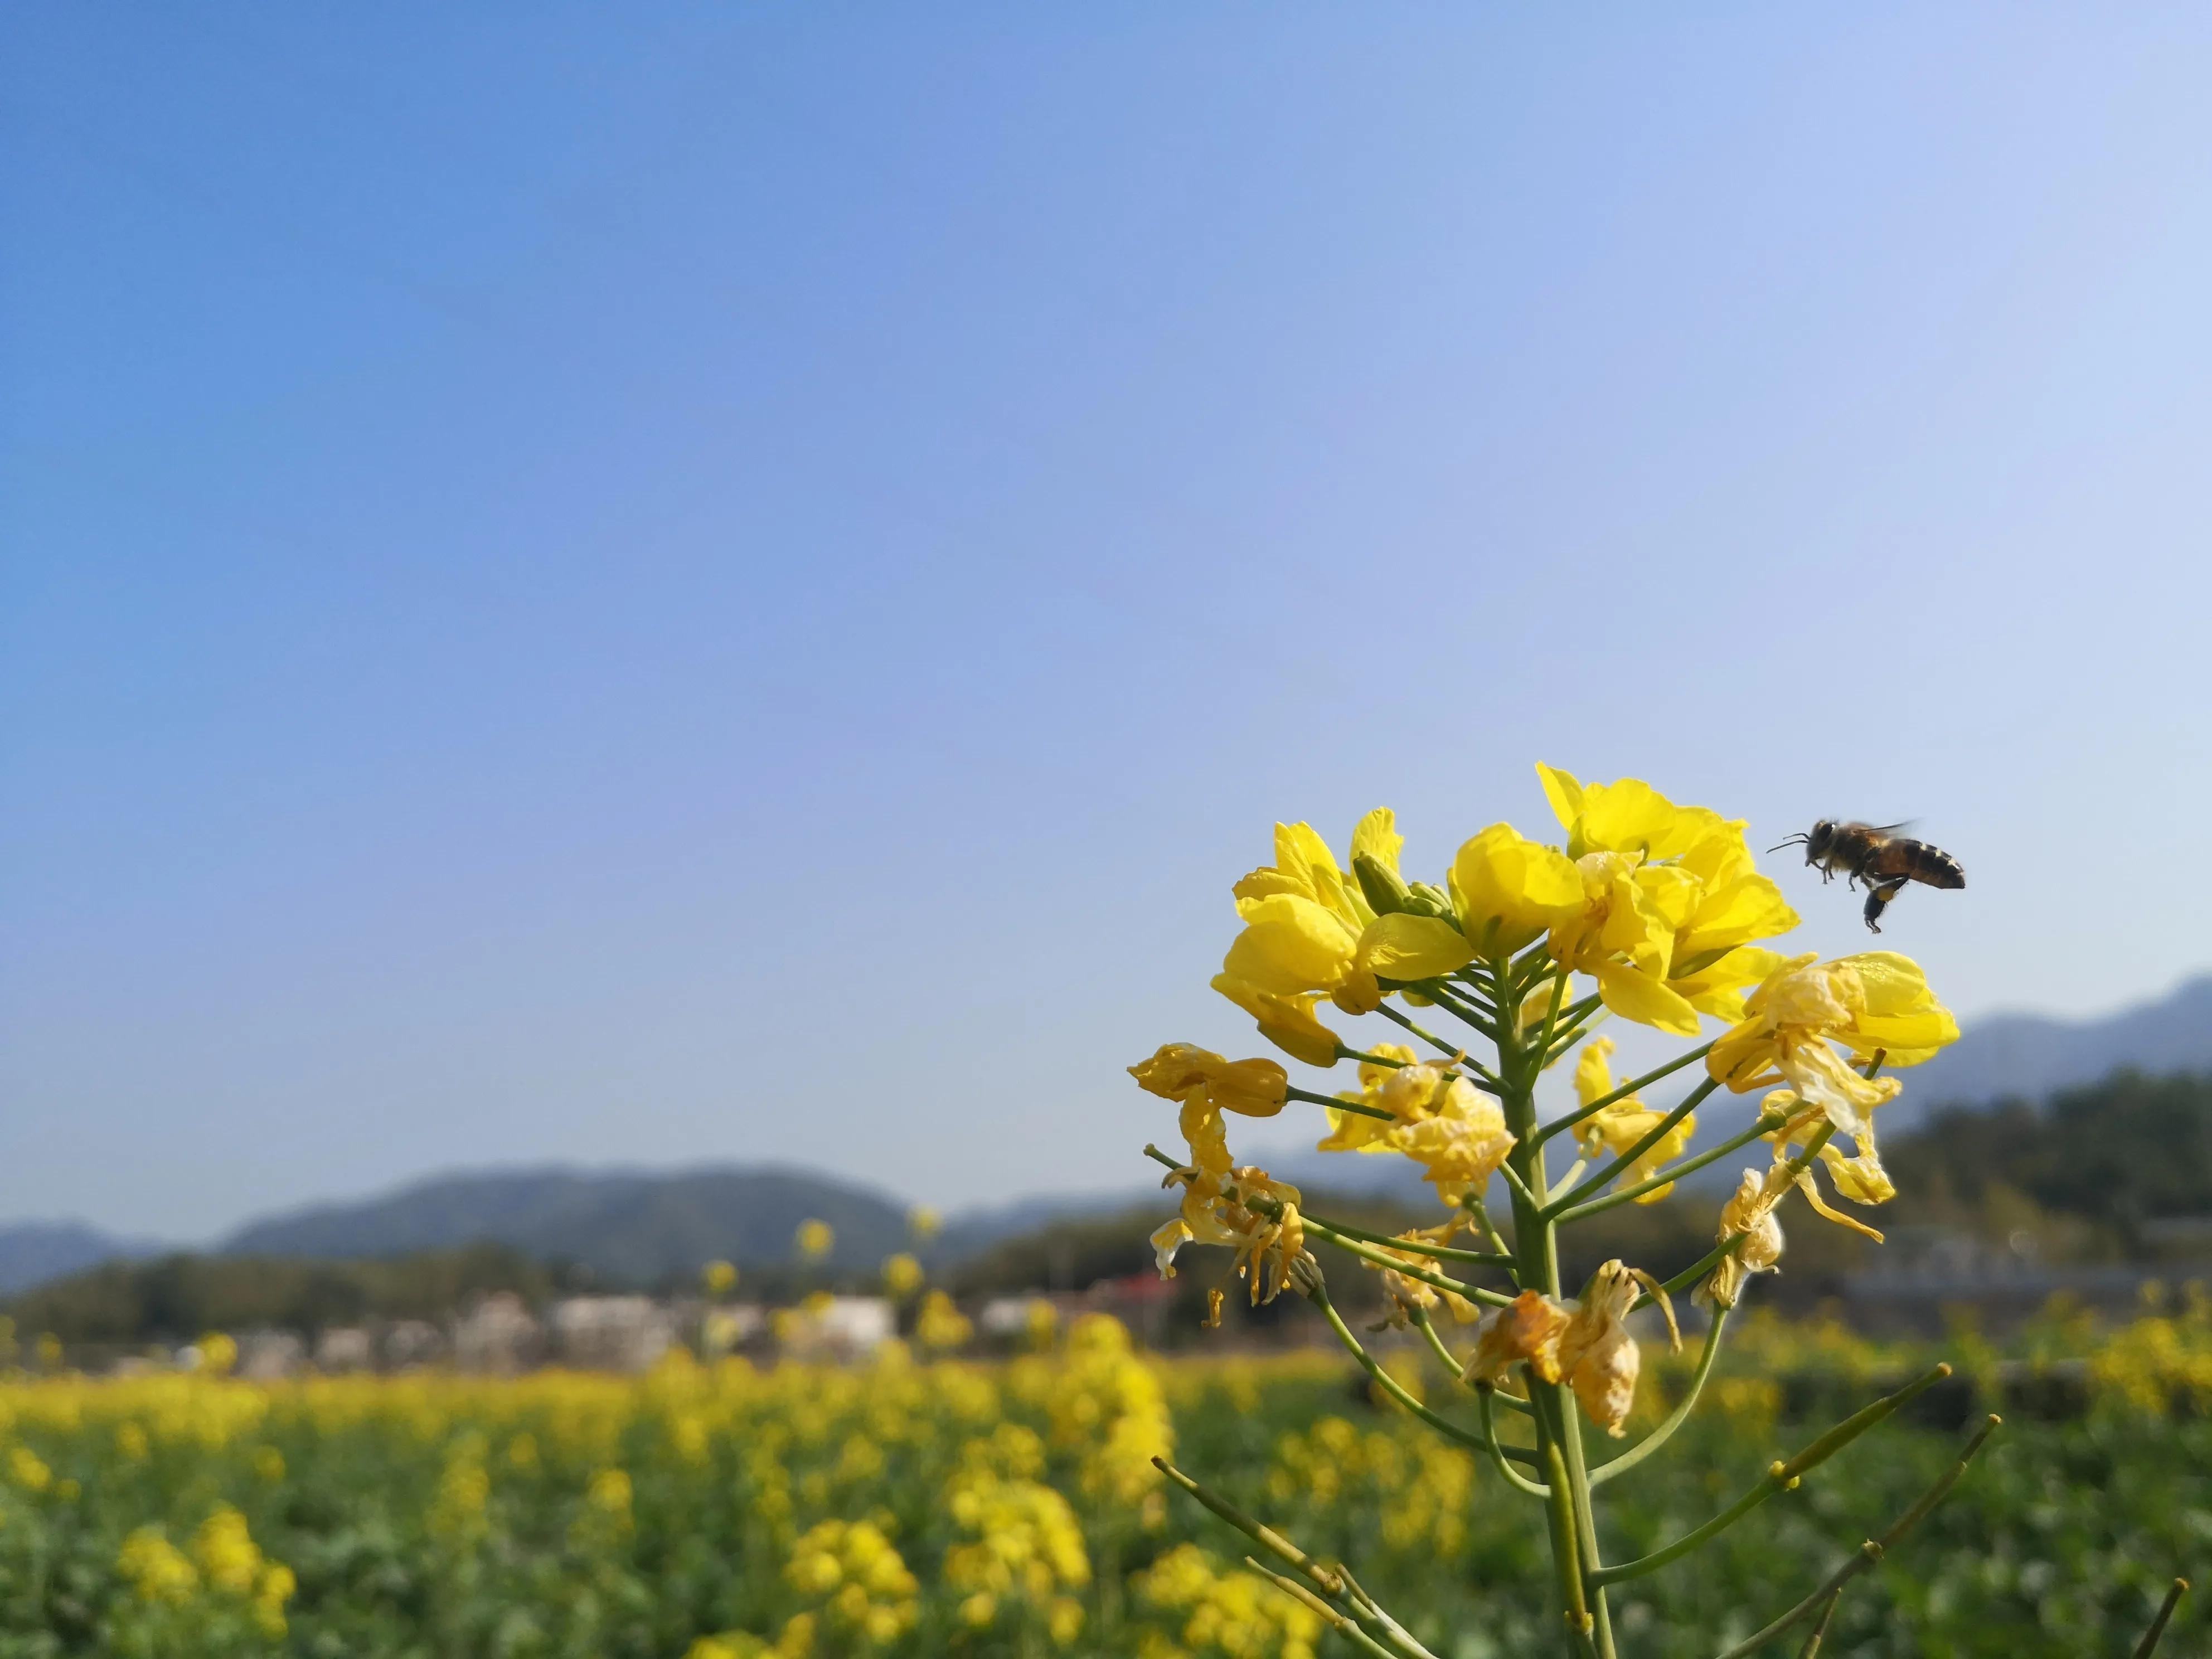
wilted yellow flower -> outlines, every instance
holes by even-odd
[[[1235,1247],[1237,1273],[1248,1279],[1252,1303],[1271,1300],[1288,1284],[1290,1267],[1304,1251],[1304,1227],[1298,1207],[1303,1200],[1297,1188],[1272,1180],[1263,1170],[1248,1165],[1223,1175],[1200,1167],[1170,1173],[1164,1185],[1182,1184],[1185,1190],[1180,1214],[1152,1235],[1161,1275],[1174,1277],[1174,1258],[1183,1244],[1194,1243]]]
[[[835,1245],[835,1232],[829,1224],[818,1219],[811,1218],[802,1222],[796,1231],[794,1242],[799,1252],[808,1259],[817,1260],[828,1255]]]
[[[1279,1063],[1261,1058],[1231,1062],[1217,1054],[1185,1043],[1170,1043],[1160,1048],[1152,1058],[1127,1068],[1143,1090],[1180,1103],[1202,1103],[1214,1109],[1257,1117],[1270,1117],[1280,1112],[1287,1099],[1288,1074]]]
[[[1474,1324],[1482,1316],[1480,1309],[1468,1298],[1363,1256],[1361,1266],[1379,1273],[1389,1309],[1385,1317],[1389,1325],[1403,1329],[1412,1312],[1436,1306],[1441,1300],[1459,1324]],[[1464,1213],[1456,1213],[1437,1227],[1409,1230],[1396,1236],[1408,1243],[1448,1244],[1462,1227],[1470,1224]],[[1434,1271],[1436,1260],[1419,1251],[1395,1249],[1386,1244],[1371,1247],[1407,1267]]]
[[[924,1272],[918,1260],[910,1254],[901,1252],[886,1258],[882,1266],[882,1279],[886,1292],[894,1297],[905,1297],[920,1286],[924,1280]]]
[[[1745,1239],[1735,1251],[1723,1257],[1699,1290],[1698,1298],[1723,1309],[1733,1309],[1739,1300],[1743,1282],[1749,1275],[1776,1270],[1785,1243],[1775,1208],[1791,1184],[1786,1168],[1778,1162],[1765,1172],[1745,1169],[1735,1191],[1722,1208],[1716,1241],[1723,1243],[1741,1232]]]
[[[1318,1144],[1319,1151],[1396,1152],[1424,1165],[1428,1179],[1448,1203],[1483,1189],[1516,1144],[1498,1103],[1466,1079],[1439,1065],[1410,1064],[1391,1068],[1368,1064],[1362,1066],[1363,1095],[1346,1097],[1390,1112],[1390,1120],[1330,1108],[1331,1133]],[[1399,1048],[1377,1051],[1411,1060],[1411,1051]]]
[[[1574,1131],[1586,1154],[1595,1156],[1601,1149],[1609,1157],[1620,1158],[1662,1123],[1666,1115],[1646,1106],[1638,1095],[1632,1094],[1576,1124]],[[1574,1083],[1581,1104],[1585,1108],[1613,1093],[1616,1085],[1608,1062],[1615,1046],[1610,1038],[1598,1036],[1586,1043],[1574,1073]],[[1626,1184],[1638,1184],[1657,1175],[1668,1162],[1683,1154],[1695,1133],[1695,1113],[1685,1117],[1631,1166],[1625,1176]],[[1642,1195],[1635,1201],[1648,1205],[1662,1200],[1673,1191],[1672,1182]]]
[[[1820,964],[1812,953],[1784,960],[1746,1000],[1746,1018],[1717,1041],[1707,1058],[1708,1072],[1735,1093],[1784,1082],[1865,1150],[1872,1133],[1870,1111],[1896,1097],[1901,1085],[1895,1078],[1867,1079],[1851,1068],[1832,1044],[1840,1043],[1861,1059],[1883,1053],[1888,1064],[1910,1066],[1925,1060],[1959,1036],[1955,1018],[1931,995],[1919,965],[1896,953],[1871,951]]]
[[[1592,1278],[1558,1342],[1558,1365],[1586,1415],[1615,1437],[1622,1437],[1640,1369],[1640,1352],[1625,1322],[1642,1286],[1650,1288],[1664,1312],[1670,1334],[1680,1346],[1673,1311],[1664,1293],[1649,1276],[1615,1260],[1605,1263]]]
[[[1522,1291],[1507,1307],[1495,1310],[1482,1323],[1474,1349],[1463,1370],[1463,1380],[1480,1386],[1494,1386],[1503,1381],[1512,1364],[1526,1363],[1540,1381],[1554,1383],[1559,1380],[1559,1342],[1572,1316],[1560,1303],[1538,1291]]]
[[[1525,1291],[1508,1307],[1496,1310],[1485,1321],[1463,1375],[1470,1383],[1495,1386],[1514,1364],[1525,1364],[1545,1382],[1567,1382],[1589,1419],[1618,1437],[1628,1414],[1640,1365],[1639,1352],[1624,1322],[1642,1285],[1658,1289],[1649,1276],[1613,1260],[1602,1266],[1577,1304],[1570,1308],[1536,1291]],[[1671,1334],[1674,1329],[1673,1311],[1660,1293]]]

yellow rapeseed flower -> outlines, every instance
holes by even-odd
[[[886,1292],[896,1297],[902,1297],[921,1286],[924,1278],[924,1272],[918,1260],[909,1253],[901,1252],[886,1258],[882,1266],[882,1279]]]
[[[704,1291],[709,1297],[717,1297],[727,1295],[738,1284],[739,1276],[738,1268],[726,1260],[714,1260],[707,1263],[702,1270],[702,1281]]]
[[[1957,1021],[1932,994],[1917,964],[1894,952],[1869,952],[1820,964],[1812,954],[1784,960],[1746,1000],[1746,1018],[1717,1041],[1706,1059],[1709,1073],[1736,1093],[1782,1082],[1854,1143],[1854,1158],[1827,1160],[1846,1194],[1877,1201],[1892,1189],[1878,1161],[1872,1112],[1897,1096],[1902,1085],[1893,1077],[1867,1078],[1847,1063],[1838,1044],[1862,1060],[1881,1054],[1892,1066],[1919,1064],[1959,1036]]]
[[[1160,1048],[1151,1058],[1127,1069],[1141,1088],[1157,1096],[1180,1103],[1203,1102],[1218,1109],[1266,1118],[1279,1114],[1286,1102],[1287,1073],[1278,1062],[1261,1058],[1230,1062],[1220,1055],[1187,1043],[1170,1043]]]
[[[1277,864],[1255,871],[1236,884],[1234,890],[1244,927],[1223,963],[1223,978],[1256,994],[1286,999],[1322,994],[1347,1013],[1371,1012],[1385,994],[1378,981],[1413,981],[1448,972],[1472,960],[1474,951],[1456,926],[1440,916],[1396,911],[1377,915],[1356,882],[1347,878],[1325,842],[1308,824],[1277,825]],[[1389,809],[1377,809],[1362,820],[1352,838],[1352,854],[1396,877],[1400,841]]]
[[[1577,1124],[1574,1131],[1586,1154],[1594,1156],[1601,1150],[1611,1158],[1623,1155],[1659,1125],[1667,1115],[1647,1107],[1639,1096],[1632,1093]],[[1582,1106],[1585,1108],[1613,1093],[1616,1086],[1608,1061],[1615,1046],[1610,1038],[1598,1036],[1586,1043],[1574,1073],[1574,1085]],[[1633,1164],[1623,1180],[1633,1186],[1652,1177],[1687,1148],[1696,1131],[1695,1113],[1686,1115]],[[1674,1188],[1671,1182],[1639,1196],[1638,1204],[1652,1204],[1665,1199]]]
[[[802,1222],[795,1231],[794,1243],[801,1255],[811,1260],[817,1260],[828,1255],[835,1246],[835,1232],[829,1224],[815,1218]]]

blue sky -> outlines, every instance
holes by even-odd
[[[1425,866],[1496,817],[1546,823],[1530,762],[1626,774],[1750,818],[1761,845],[1824,815],[1918,818],[1970,871],[1966,893],[1907,895],[1889,932],[1959,1009],[2106,1010],[2210,963],[2203,632],[2212,411],[2212,17],[2185,8],[1604,9],[585,7],[79,7],[15,9],[0,110],[0,1208],[189,1238],[261,1210],[487,1162],[780,1160],[830,1167],[937,1204],[1141,1180],[1136,1146],[1169,1126],[1118,1069],[1169,1037],[1255,1052],[1248,1024],[1205,988],[1234,927],[1226,885],[1266,856],[1273,819],[1307,817],[1340,842],[1366,806],[1394,804]],[[1861,948],[1853,900],[1791,873],[1808,949]]]

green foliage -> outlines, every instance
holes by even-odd
[[[191,1340],[207,1331],[272,1327],[309,1332],[369,1319],[441,1318],[477,1293],[510,1290],[533,1300],[550,1294],[562,1283],[554,1270],[506,1246],[482,1243],[382,1261],[337,1261],[179,1254],[145,1262],[112,1263],[26,1292],[8,1305],[20,1333],[53,1333],[68,1344]]]

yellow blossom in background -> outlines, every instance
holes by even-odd
[[[973,1324],[959,1313],[951,1298],[941,1291],[932,1291],[926,1295],[917,1315],[915,1333],[915,1340],[925,1349],[945,1351],[963,1346],[973,1338]]]
[[[202,1336],[196,1346],[198,1356],[198,1368],[211,1375],[226,1375],[234,1368],[238,1356],[238,1347],[234,1340],[224,1333],[212,1332]]]
[[[1183,1650],[1195,1655],[1222,1656],[1222,1659],[1314,1659],[1323,1627],[1321,1619],[1304,1603],[1287,1597],[1243,1568],[1231,1565],[1194,1544],[1185,1543],[1167,1553],[1138,1579],[1137,1594],[1141,1603],[1179,1620],[1178,1635]]]
[[[1649,1108],[1632,1093],[1577,1123],[1574,1131],[1586,1155],[1622,1156],[1662,1123],[1666,1115]],[[1597,1036],[1586,1042],[1574,1073],[1574,1084],[1581,1105],[1586,1108],[1613,1093],[1616,1085],[1608,1062],[1615,1046],[1610,1038]],[[1623,1178],[1626,1185],[1638,1184],[1659,1173],[1667,1163],[1682,1155],[1696,1132],[1696,1115],[1686,1115],[1632,1165]],[[1640,1196],[1635,1202],[1650,1205],[1663,1200],[1674,1190],[1671,1182]]]
[[[882,1264],[881,1277],[886,1292],[895,1297],[902,1297],[910,1294],[924,1282],[924,1272],[919,1261],[911,1254],[902,1252],[888,1256]]]
[[[799,1305],[801,1312],[811,1320],[819,1320],[830,1313],[836,1305],[836,1297],[832,1292],[825,1290],[812,1292],[804,1298]]]
[[[169,1541],[160,1527],[148,1524],[136,1528],[124,1540],[116,1561],[117,1571],[143,1601],[183,1603],[197,1592],[199,1575],[189,1558]]]
[[[918,1206],[908,1212],[908,1221],[909,1230],[915,1238],[925,1243],[935,1237],[942,1228],[942,1218],[937,1209],[926,1206]]]
[[[878,1526],[868,1521],[828,1520],[813,1526],[795,1545],[785,1576],[791,1587],[818,1605],[829,1619],[851,1638],[871,1646],[890,1644],[912,1626],[918,1614],[919,1584],[895,1547]]]
[[[52,1333],[44,1333],[38,1338],[34,1346],[36,1359],[40,1369],[51,1371],[60,1368],[64,1358],[64,1348],[59,1338]]]
[[[728,1295],[736,1286],[739,1279],[738,1269],[726,1260],[715,1260],[706,1263],[702,1271],[702,1288],[709,1297],[720,1297]]]
[[[19,1445],[10,1449],[8,1462],[9,1477],[15,1485],[31,1493],[42,1493],[51,1486],[52,1477],[49,1466],[27,1447]]]
[[[807,1260],[818,1260],[827,1256],[835,1247],[835,1232],[829,1224],[819,1219],[811,1218],[802,1222],[795,1231],[794,1243],[799,1253]]]

